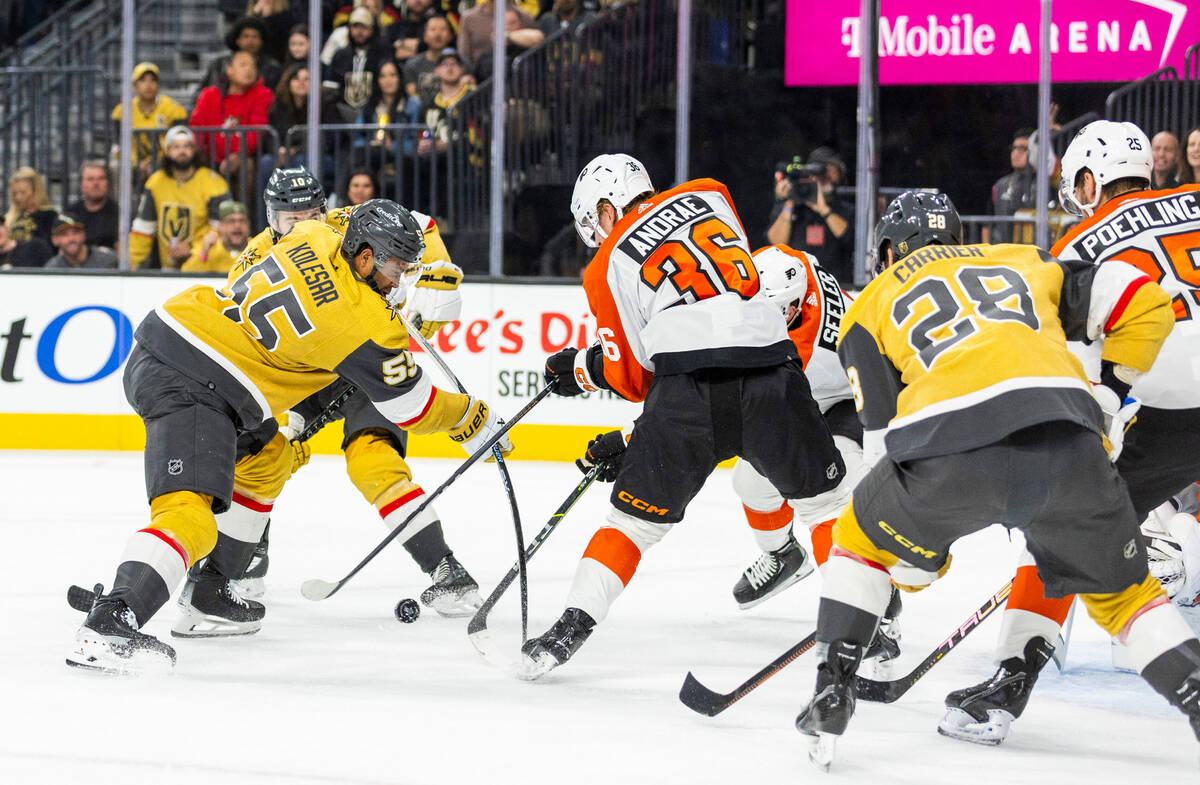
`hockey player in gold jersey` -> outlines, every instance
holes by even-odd
[[[264,579],[268,567],[267,528],[276,498],[257,489],[235,486],[230,509],[217,517],[218,541],[209,558],[192,566],[179,601],[182,613],[171,631],[176,637],[218,637],[255,633],[261,626]],[[387,525],[395,527],[426,499],[404,458],[408,434],[377,411],[364,392],[354,391],[333,417],[344,420],[343,450],[350,479]],[[314,176],[303,167],[274,170],[263,193],[269,226],[250,241],[230,275],[230,284],[264,255],[301,220],[322,220],[339,231],[345,231],[352,207],[327,212],[324,190]],[[447,545],[437,511],[428,505],[419,518],[425,528],[402,544],[422,571],[430,575],[433,583],[419,595],[422,602],[445,616],[471,615],[481,602],[476,582]],[[426,246],[419,275],[405,304],[409,314],[421,317],[423,329],[436,329],[459,315],[461,270],[451,264],[436,224],[427,216],[413,212]],[[303,430],[305,421],[317,418],[346,387],[339,380],[305,399],[288,413],[285,430],[290,439]],[[259,428],[238,438],[238,458],[253,455],[269,445],[279,428],[272,419]],[[234,591],[226,600],[214,590],[224,586],[223,577],[235,578]]]
[[[360,205],[349,220],[346,235],[316,220],[300,223],[227,287],[194,286],[167,300],[145,318],[136,331],[137,344],[127,363],[124,380],[127,397],[147,426],[145,464],[151,523],[129,538],[109,594],[99,594],[66,660],[70,665],[115,672],[172,666],[173,649],[139,630],[167,600],[189,566],[210,552],[218,538],[214,515],[228,508],[235,486],[255,488],[264,495],[276,495],[293,468],[292,448],[281,433],[257,454],[235,465],[237,436],[287,410],[341,376],[364,392],[387,420],[415,433],[446,432],[470,454],[502,428],[502,420],[480,399],[435,388],[409,354],[407,333],[392,311],[406,299],[406,273],[421,262],[424,246],[417,223],[405,208],[384,199]],[[511,442],[501,437],[501,451],[511,452]]]
[[[1133,506],[1104,446],[1120,440],[1129,418],[1119,404],[1130,383],[1151,366],[1173,323],[1169,296],[1139,269],[1116,261],[1101,266],[1057,260],[1028,245],[960,246],[961,222],[948,197],[908,191],[893,201],[875,229],[875,248],[883,268],[843,317],[838,347],[864,428],[864,453],[874,465],[835,524],[831,555],[825,566],[817,628],[818,662],[814,698],[797,718],[797,728],[814,739],[811,759],[824,768],[832,761],[834,740],[845,731],[855,706],[854,672],[889,598],[891,580],[908,587],[926,586],[950,567],[949,546],[956,539],[998,522],[1022,530],[1050,596],[1079,593],[1094,621],[1125,644],[1149,684],[1187,714],[1200,737],[1200,644],[1149,572]],[[1081,365],[1066,346],[1067,339],[1103,341],[1101,386],[1094,397]]]

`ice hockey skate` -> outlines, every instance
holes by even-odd
[[[135,675],[170,672],[174,666],[176,657],[174,649],[152,636],[140,632],[134,614],[124,601],[103,595],[98,595],[85,621],[76,634],[74,648],[66,658],[66,663],[70,666],[112,674]]]
[[[1024,658],[1015,657],[1004,660],[992,678],[977,685],[950,693],[944,700],[948,710],[938,726],[938,732],[942,735],[976,744],[998,745],[1007,738],[1012,722],[1023,712],[1039,673],[1053,655],[1053,645],[1038,635],[1025,644]]]
[[[818,664],[814,697],[796,719],[796,729],[812,739],[808,758],[821,770],[828,771],[833,761],[837,737],[843,734],[854,712],[856,700],[855,675],[864,653],[863,647],[844,641],[836,641],[828,645],[823,659]]]
[[[813,562],[806,551],[790,533],[787,543],[777,550],[762,553],[754,563],[747,568],[733,589],[733,596],[742,610],[754,607],[813,573]]]
[[[447,554],[430,573],[434,583],[421,593],[419,599],[422,604],[435,610],[439,615],[450,618],[471,616],[483,603],[478,591],[478,584],[452,554]]]
[[[262,603],[244,600],[232,587],[232,582],[204,560],[189,570],[187,580],[178,601],[181,612],[180,616],[172,628],[171,633],[174,637],[193,638],[226,637],[252,634],[261,630],[261,622],[265,614],[265,607]]]
[[[580,648],[590,635],[596,623],[588,613],[577,608],[568,608],[546,633],[527,641],[522,647],[523,660],[521,677],[527,680],[534,680],[564,663]]]
[[[237,594],[246,600],[260,600],[265,594],[265,578],[269,565],[268,549],[269,545],[269,521],[255,550],[247,569],[239,579],[232,581],[232,587]]]
[[[900,654],[900,633],[899,615],[902,608],[902,604],[899,590],[893,586],[890,600],[884,614],[881,618],[875,635],[863,656],[862,662],[859,668],[859,674],[867,678],[879,681],[890,681],[893,675],[893,664]]]

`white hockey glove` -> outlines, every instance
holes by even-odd
[[[446,323],[461,318],[462,300],[459,288],[463,278],[463,270],[449,261],[436,261],[421,266],[416,282],[412,287],[405,308],[405,315],[419,330],[426,339],[431,339]]]
[[[304,430],[306,423],[306,419],[300,414],[294,411],[290,410],[284,413],[285,416],[280,426],[280,432],[290,441],[295,440]]]
[[[457,424],[447,432],[450,438],[460,443],[468,455],[472,454],[504,426],[504,421],[481,400],[471,396],[466,412]],[[514,448],[506,433],[497,443],[505,457],[511,454]],[[494,461],[493,454],[489,454],[488,461]]]
[[[1137,412],[1140,408],[1141,401],[1131,396],[1127,396],[1122,400],[1116,391],[1103,384],[1093,384],[1091,390],[1104,415],[1104,445],[1112,462],[1116,462],[1121,453],[1125,434],[1135,421]]]
[[[1140,528],[1147,541],[1147,554],[1151,575],[1159,581],[1174,604],[1186,607],[1200,605],[1200,523],[1193,515],[1175,511],[1174,506],[1169,502],[1152,511]]]

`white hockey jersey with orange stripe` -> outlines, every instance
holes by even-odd
[[[1174,189],[1132,192],[1115,197],[1075,227],[1054,246],[1051,253],[1062,260],[1082,260],[1096,264],[1116,259],[1139,268],[1171,295],[1176,322],[1152,367],[1133,386],[1132,394],[1148,406],[1166,409],[1200,408],[1200,222],[1200,185],[1190,184]],[[1099,345],[1071,344],[1093,380],[1099,377]]]
[[[758,275],[751,258],[747,235],[724,185],[708,178],[681,184],[638,205],[617,223],[586,269],[583,282],[604,351],[604,378],[619,395],[631,401],[644,401],[654,373],[672,374],[717,367],[746,368],[776,366],[797,354],[776,307],[760,293]]]
[[[805,269],[807,285],[801,304],[799,323],[787,333],[798,352],[814,398],[823,413],[839,401],[853,399],[852,390],[836,351],[841,319],[852,300],[842,289],[834,276],[812,261],[812,256],[782,244],[760,248],[753,253],[754,258],[764,251],[773,248],[797,260]]]

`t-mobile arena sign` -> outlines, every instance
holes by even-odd
[[[882,0],[879,30],[879,71],[881,84],[1028,83],[1038,80],[1040,3],[1035,0],[1000,2],[980,0]],[[1200,4],[1195,0],[1054,0],[1052,18],[1052,79],[1056,82],[1125,81],[1141,78],[1166,65],[1182,70],[1186,48],[1200,41]],[[785,84],[792,86],[850,85],[858,82],[860,39],[857,0],[787,0]]]

